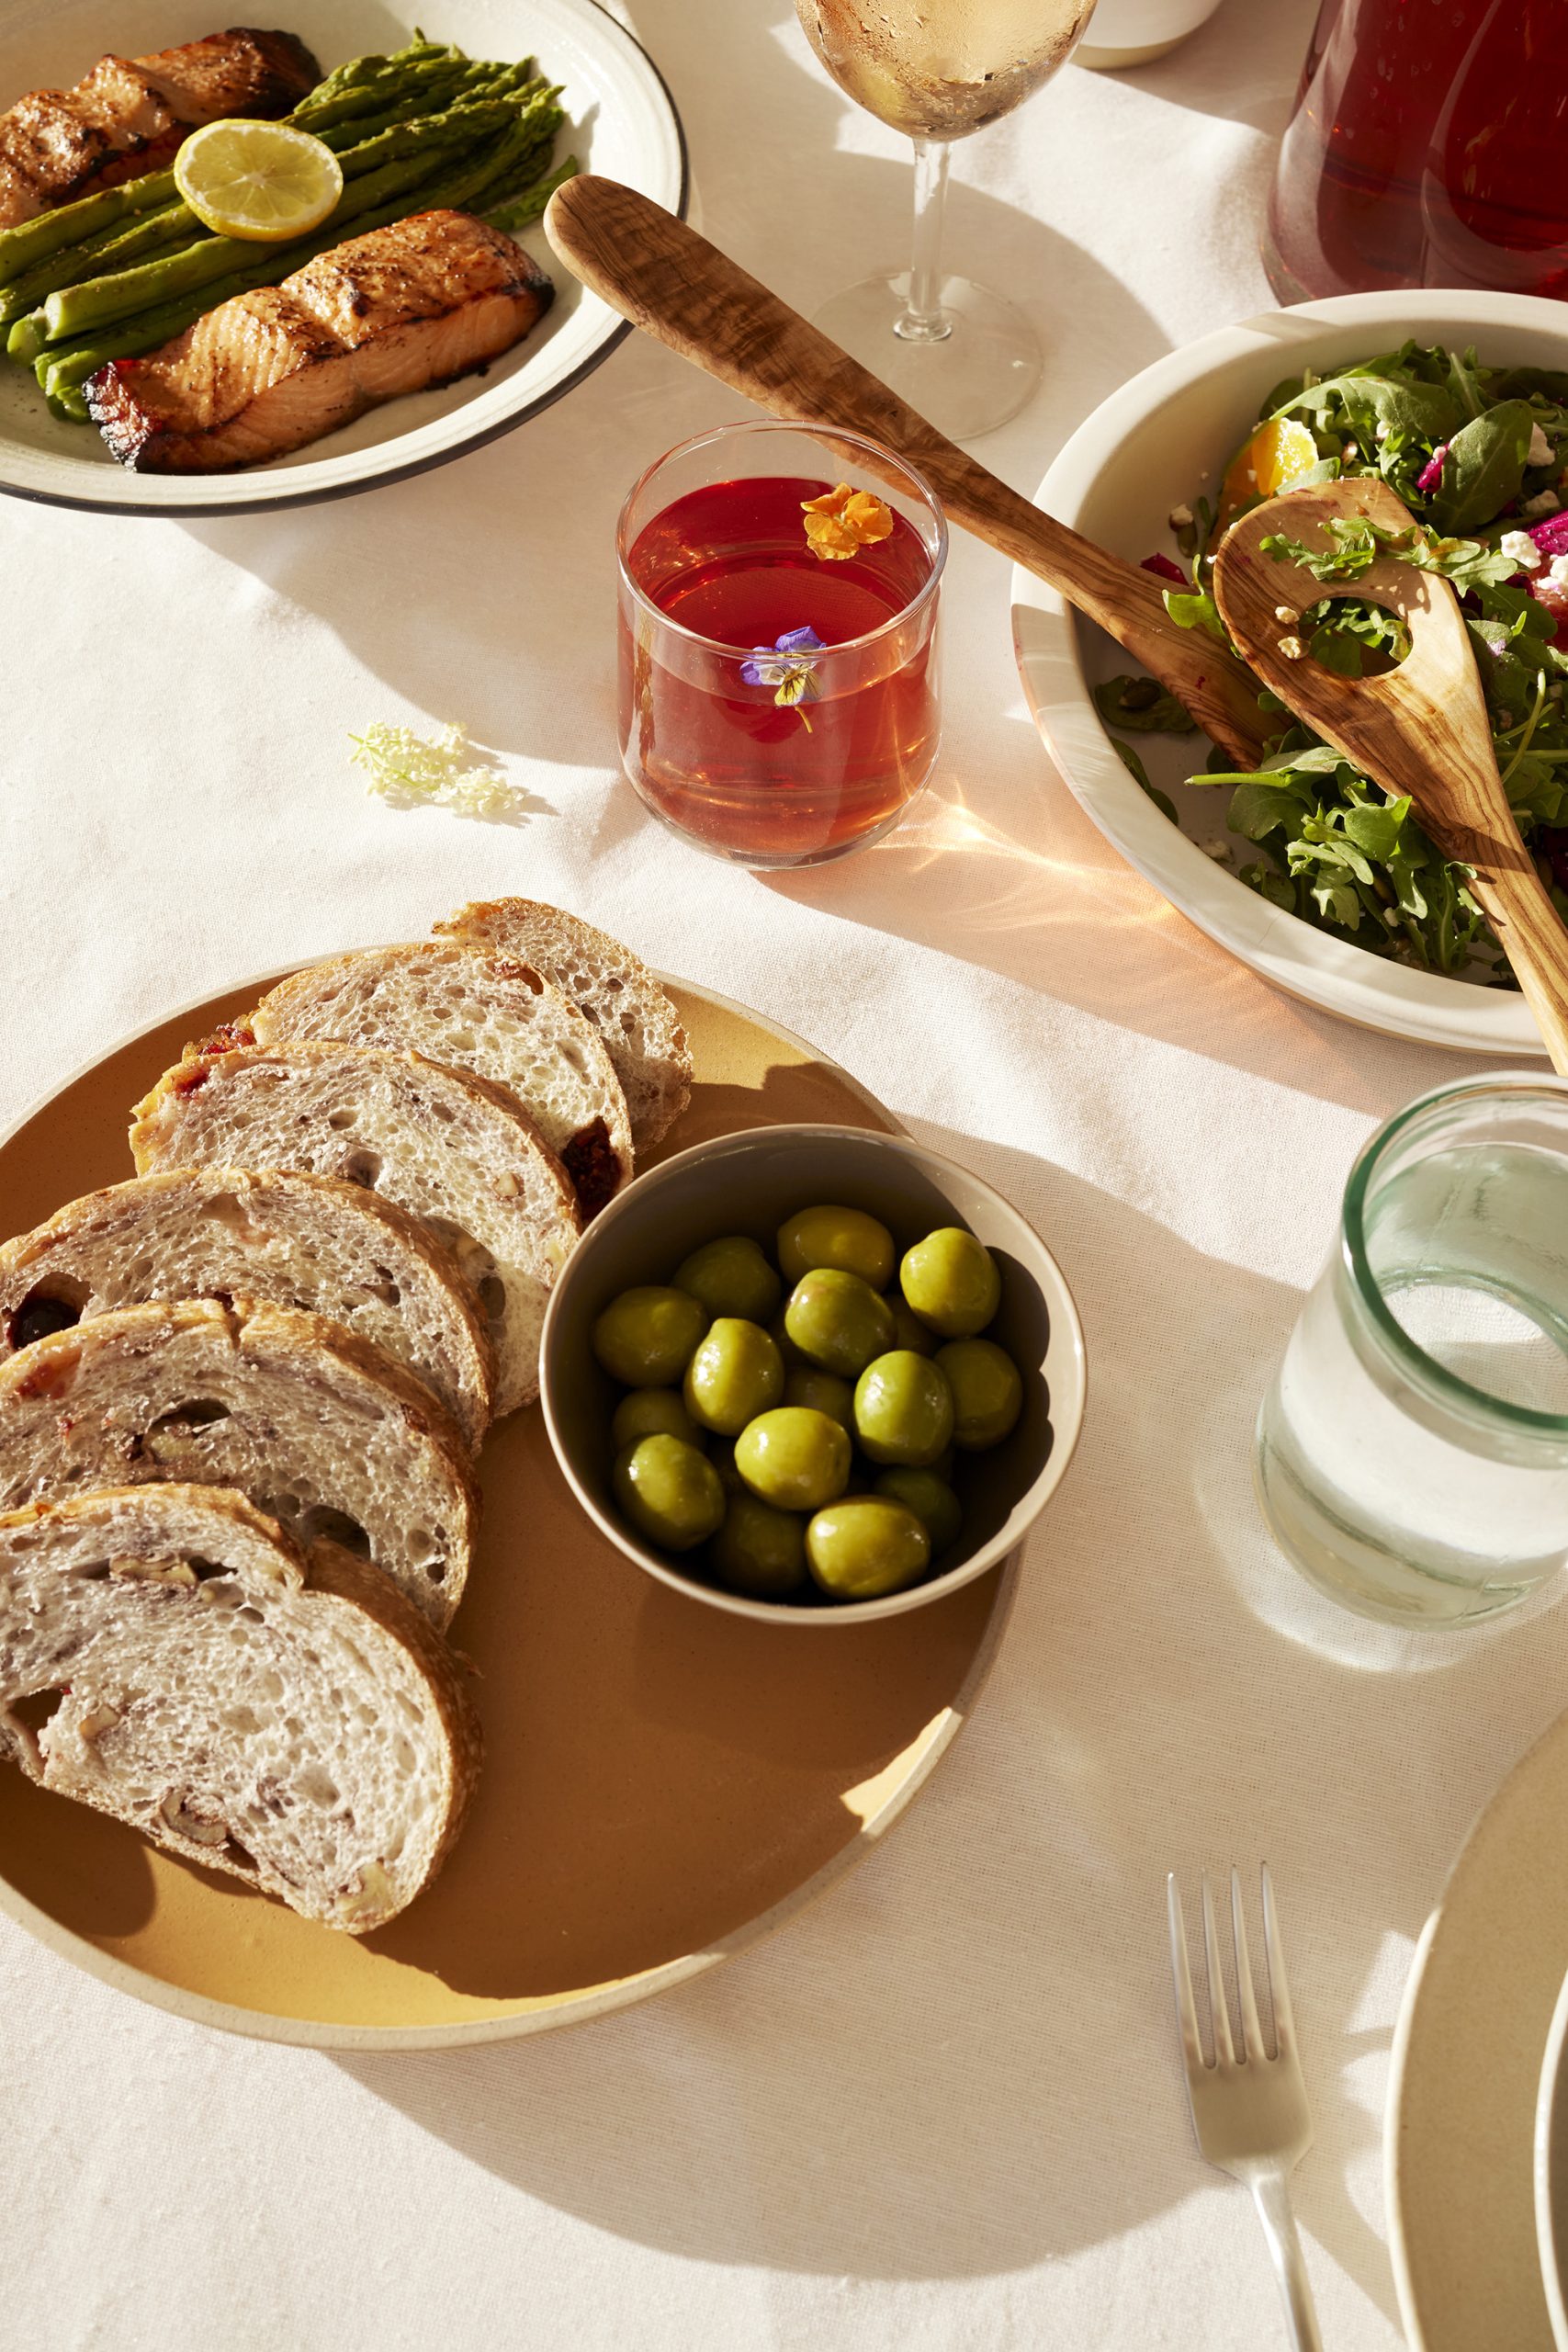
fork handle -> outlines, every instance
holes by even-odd
[[[1251,2179],[1249,2186],[1276,2269],[1285,2306],[1294,2352],[1322,2352],[1322,2343],[1284,2172],[1259,2173]]]

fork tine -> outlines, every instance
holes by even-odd
[[[1233,1866],[1231,1872],[1231,1908],[1245,2059],[1253,2063],[1265,2062],[1267,2057],[1257,2004],[1246,1928],[1243,1912],[1239,1871]]]
[[[1190,2072],[1204,2069],[1205,2064],[1190,1969],[1183,1909],[1174,1872],[1168,1874],[1168,1908],[1171,1959],[1178,2017],[1185,2060]]]
[[[1266,1862],[1260,1867],[1266,1949],[1277,2048],[1281,2054],[1294,2042],[1294,2025],[1272,1881]]]
[[[1209,1982],[1211,2018],[1216,2062],[1234,2065],[1235,2059],[1229,2010],[1219,1951],[1214,1908],[1208,1871],[1202,1875],[1202,1903],[1205,1950]]]

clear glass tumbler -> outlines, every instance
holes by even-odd
[[[706,852],[757,868],[800,866],[843,855],[887,832],[927,783],[941,746],[936,628],[947,532],[940,506],[923,478],[879,446],[851,434],[762,421],[715,429],[683,444],[649,468],[630,492],[619,520],[618,721],[623,766],[635,790],[658,817]],[[871,496],[857,512],[868,537],[819,555],[808,526],[824,523],[808,506],[840,492]]]
[[[1307,1301],[1259,1418],[1256,1469],[1261,1508],[1278,1544],[1310,1582],[1359,1614],[1412,1626],[1460,1627],[1519,1603],[1568,1559],[1568,1081],[1522,1072],[1450,1084],[1419,1099],[1388,1123],[1365,1148],[1346,1186],[1338,1247]]]

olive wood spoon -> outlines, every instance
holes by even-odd
[[[1200,727],[1242,764],[1255,765],[1264,742],[1257,684],[1213,635],[1179,627],[1165,610],[1159,580],[1048,516],[969,457],[830,340],[673,214],[611,178],[576,175],[555,192],[545,216],[546,233],[562,263],[609,306],[673,350],[782,419],[809,426],[836,426],[863,434],[909,462],[928,479],[952,518],[1046,582],[1118,640],[1187,707]]]
[[[1262,552],[1261,539],[1277,531],[1326,553],[1335,544],[1325,526],[1336,519],[1363,515],[1386,533],[1406,534],[1416,526],[1410,512],[1386,483],[1370,479],[1337,481],[1292,491],[1248,511],[1229,530],[1216,551],[1213,590],[1230,636],[1258,676],[1294,714],[1392,796],[1408,796],[1423,827],[1445,856],[1472,868],[1472,888],[1506,955],[1557,1071],[1568,1076],[1568,934],[1519,832],[1499,773],[1482,685],[1457,597],[1449,581],[1385,555],[1352,580],[1323,581],[1304,565]],[[1411,652],[1400,665],[1380,675],[1351,679],[1330,672],[1305,652],[1300,616],[1326,596],[1369,600],[1400,616],[1408,630]]]

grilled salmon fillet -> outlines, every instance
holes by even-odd
[[[350,240],[314,259],[277,286],[231,297],[162,348],[143,357],[110,361],[84,386],[87,405],[113,455],[132,469],[157,472],[202,472],[262,463],[304,446],[381,403],[479,368],[526,335],[554,299],[553,283],[512,239],[468,214],[437,209]]]
[[[174,49],[130,60],[107,55],[71,89],[34,91],[0,115],[0,228],[9,227],[116,181],[166,164],[189,130],[222,117],[277,117],[288,113],[321,78],[320,66],[306,46],[288,32],[235,28]]]

